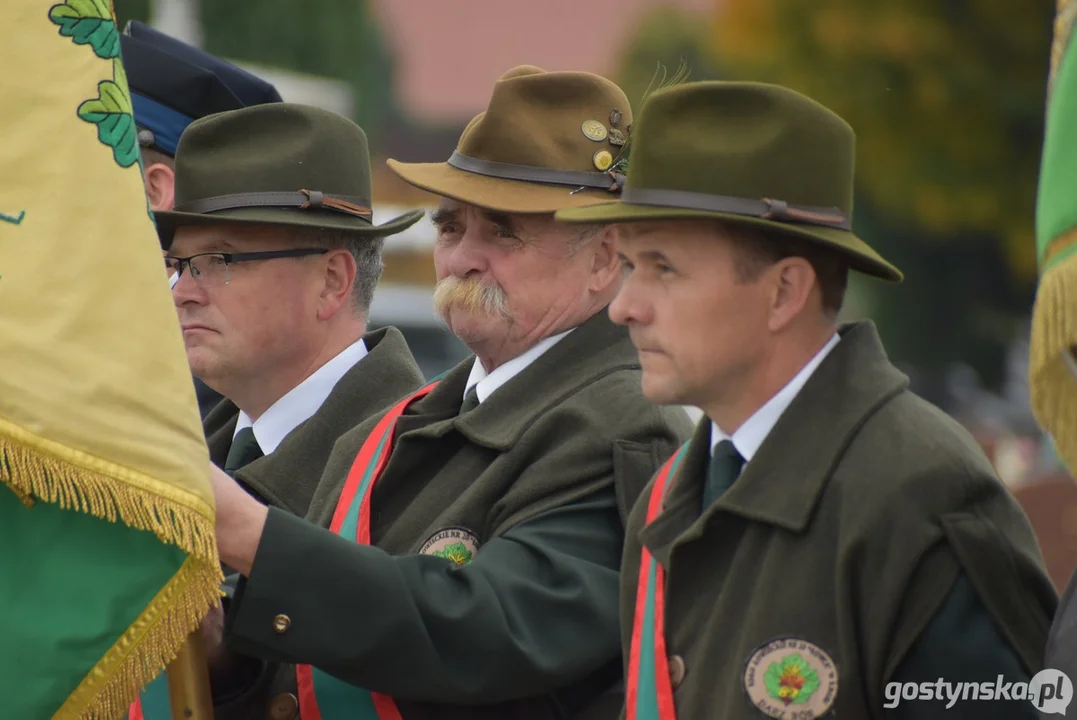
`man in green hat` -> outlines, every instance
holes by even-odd
[[[643,393],[654,402],[698,405],[707,413],[691,441],[662,467],[630,515],[622,577],[622,637],[625,650],[628,720],[727,718],[1035,718],[1035,706],[1016,690],[1040,669],[1045,637],[1056,602],[1032,528],[971,437],[951,419],[909,391],[907,379],[889,363],[872,323],[838,324],[848,269],[893,282],[902,274],[851,231],[855,135],[842,119],[813,101],[781,86],[707,81],[655,91],[639,114],[626,185],[619,201],[556,214],[568,223],[616,223],[627,277],[609,311],[614,321],[628,327],[641,360]]]
[[[336,438],[400,396],[417,388],[424,381],[399,331],[391,328],[366,334],[366,316],[382,267],[383,238],[414,224],[423,214],[417,211],[377,227],[372,222],[370,173],[366,137],[357,125],[334,113],[302,105],[272,103],[221,113],[197,121],[184,131],[176,153],[176,207],[155,214],[168,265],[178,279],[172,290],[192,371],[226,398],[204,420],[212,458],[258,499],[300,516],[305,515],[317,480],[307,469],[324,466]]]
[[[215,476],[221,557],[246,576],[228,613],[226,643],[232,650],[283,664],[262,706],[301,709],[302,717],[438,719],[457,718],[615,718],[621,709],[618,583],[625,515],[650,476],[691,430],[682,408],[656,408],[640,392],[639,363],[626,330],[611,324],[606,310],[622,280],[611,231],[603,227],[571,228],[554,222],[553,212],[614,196],[621,184],[614,168],[633,118],[624,92],[606,79],[582,72],[547,72],[528,66],[512,69],[497,82],[487,110],[469,123],[447,163],[389,164],[405,180],[440,196],[435,254],[437,311],[475,354],[427,387],[340,438],[305,521],[255,503],[218,472]],[[261,706],[242,717],[261,716]]]

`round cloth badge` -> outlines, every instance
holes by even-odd
[[[838,669],[832,658],[818,646],[798,638],[787,637],[772,640],[756,649],[747,662],[743,680],[745,690],[752,704],[767,716],[784,720],[810,720],[821,717],[833,708],[838,688]]]
[[[458,566],[466,565],[470,563],[478,549],[479,544],[476,536],[465,528],[459,527],[453,527],[440,530],[427,539],[420,549],[420,553],[445,558],[451,560]]]

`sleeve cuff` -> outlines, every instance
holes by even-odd
[[[249,577],[239,579],[225,621],[225,636],[229,649],[272,662],[291,663],[308,656],[311,643],[325,639],[315,628],[323,628],[323,618],[312,618],[311,613],[321,613],[321,603],[310,595],[327,584],[324,572],[312,559],[324,554],[328,531],[271,506]]]

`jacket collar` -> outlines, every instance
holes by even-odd
[[[363,339],[369,352],[346,373],[316,412],[284,438],[273,453],[252,462],[236,472],[236,478],[268,502],[303,515],[335,441],[345,431],[359,424],[396,399],[421,387],[423,377],[401,333],[395,328],[390,327],[367,333]],[[222,466],[230,447],[239,412],[231,401],[224,400],[206,417],[205,426],[211,457],[216,464]]]
[[[471,442],[498,451],[504,451],[514,446],[535,418],[601,377],[620,370],[640,368],[638,358],[626,328],[612,324],[604,307],[500,387],[476,408],[462,417],[459,413],[466,384],[475,358],[468,358],[446,374],[430,394],[417,402],[400,421],[399,431],[418,433],[425,437],[439,437],[454,428]]]

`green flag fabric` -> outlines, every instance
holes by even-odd
[[[1040,425],[1052,435],[1060,456],[1071,474],[1077,474],[1077,288],[1077,53],[1071,39],[1077,4],[1075,0],[1058,0],[1047,95],[1047,115],[1036,211],[1036,235],[1040,278],[1033,315],[1030,355],[1030,391],[1032,408]]]
[[[5,0],[0,35],[0,482],[0,717],[20,720],[122,718],[141,687],[160,674],[219,597],[220,569],[214,533],[215,516],[208,457],[167,276],[142,185],[139,150],[114,14],[107,0]]]

